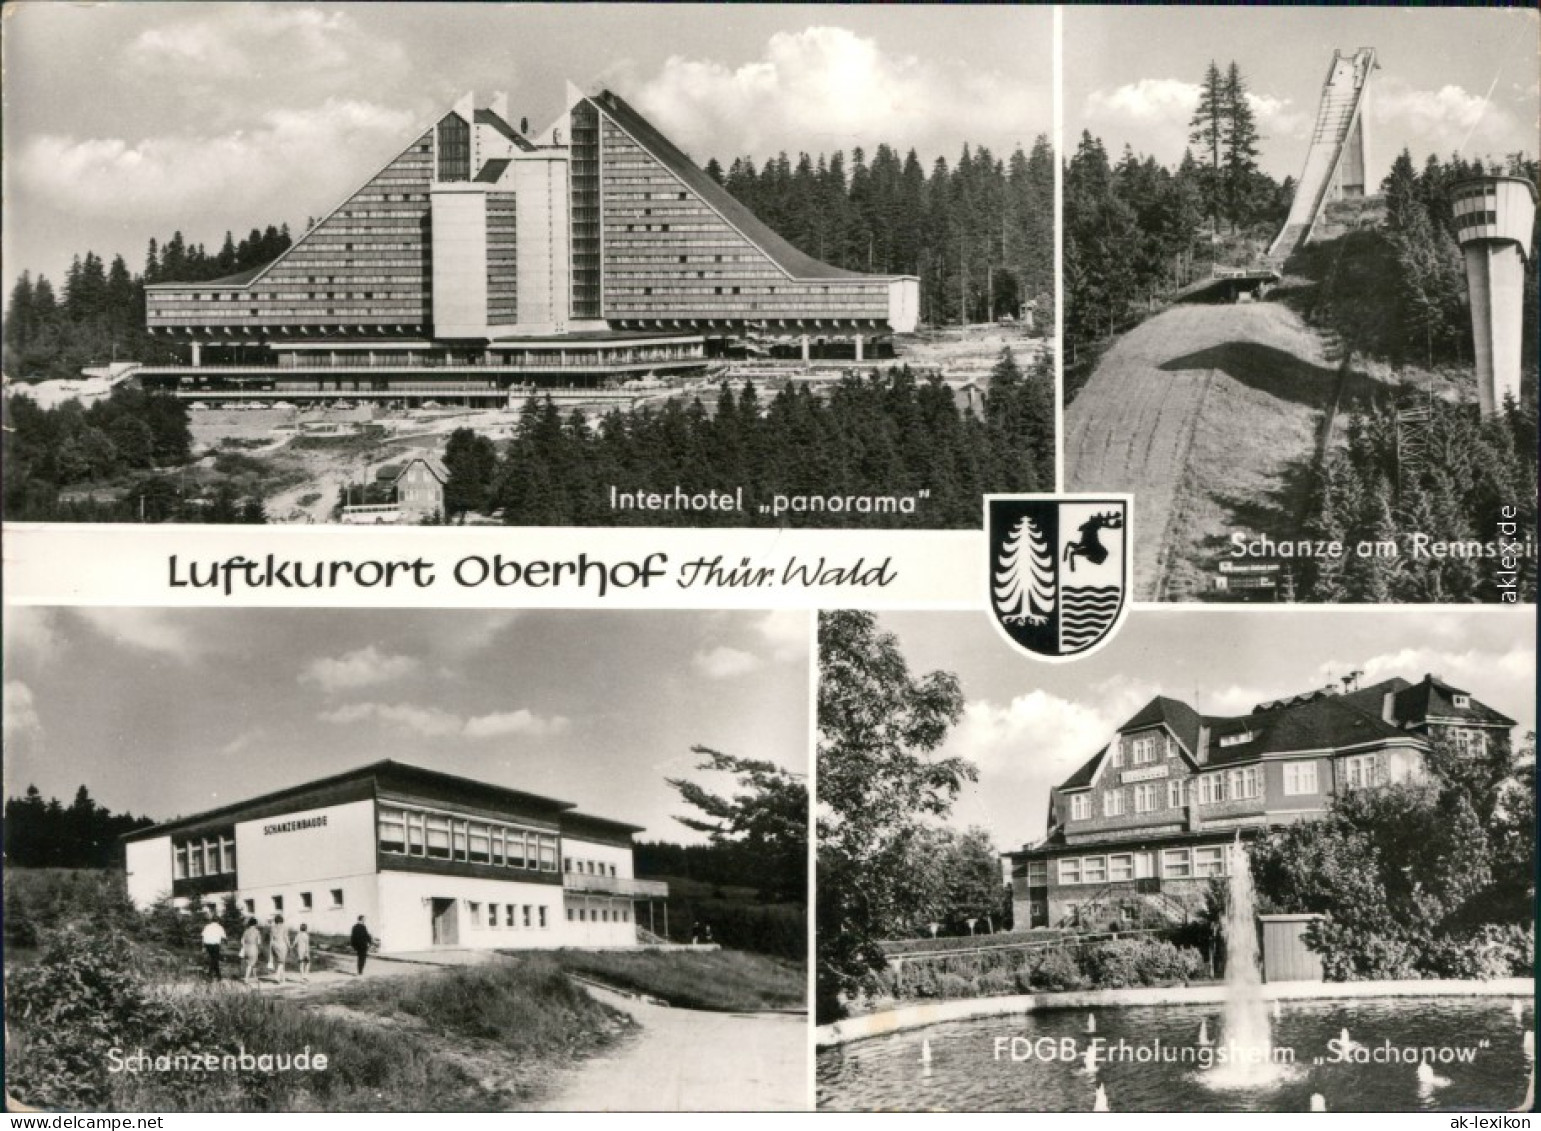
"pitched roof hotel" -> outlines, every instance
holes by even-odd
[[[1508,735],[1514,721],[1430,674],[1415,684],[1400,678],[1341,692],[1332,687],[1257,705],[1249,714],[1236,717],[1205,716],[1179,700],[1158,696],[1122,725],[1106,746],[1051,792],[1045,839],[1007,854],[1018,927],[1149,919],[1181,920],[1202,904],[1211,878],[1225,875],[1230,841],[1323,814],[1333,796],[1348,790],[1417,779],[1423,772],[1423,756],[1436,736],[1449,737],[1463,754],[1475,756]]]
[[[280,914],[291,927],[305,923],[313,933],[346,935],[361,914],[386,953],[419,951],[438,946],[469,948],[526,948],[635,945],[654,910],[653,902],[667,900],[668,884],[634,878],[632,838],[639,826],[579,813],[567,802],[388,760],[131,833],[125,837],[128,895],[142,908],[169,894],[180,904],[214,907],[234,898],[248,915],[264,920]]]
[[[266,398],[439,399],[496,403],[514,386],[596,383],[605,378],[704,371],[708,356],[745,341],[796,344],[834,340],[852,344],[856,354],[916,325],[920,289],[916,277],[864,275],[827,265],[795,249],[745,208],[623,100],[607,91],[588,98],[569,87],[568,109],[541,134],[528,138],[508,124],[505,98],[479,108],[468,94],[274,261],[241,274],[205,283],[162,283],[146,288],[149,330],[187,347],[188,365],[149,367],[140,374],[147,385],[170,389],[189,399]]]

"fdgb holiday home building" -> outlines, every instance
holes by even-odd
[[[1321,816],[1335,793],[1420,778],[1431,739],[1443,733],[1471,757],[1510,732],[1515,722],[1433,675],[1415,684],[1398,677],[1358,689],[1352,682],[1257,705],[1249,714],[1236,717],[1207,716],[1178,700],[1157,696],[1119,728],[1109,743],[1050,793],[1047,835],[1041,842],[1007,854],[1019,927],[1162,918],[1179,922],[1202,906],[1211,878],[1227,875],[1230,844],[1238,834],[1249,839],[1273,827]]]
[[[312,932],[346,934],[361,914],[387,954],[435,947],[492,948],[637,945],[639,932],[669,892],[665,883],[634,878],[632,838],[638,826],[579,813],[567,802],[395,762],[382,762],[131,833],[125,837],[128,895],[144,908],[169,892],[180,905],[219,908],[225,900],[236,900],[246,914],[266,920],[281,914],[289,925],[307,924]]]

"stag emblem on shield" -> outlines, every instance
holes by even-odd
[[[1063,561],[1069,564],[1071,573],[1075,572],[1077,559],[1082,558],[1095,565],[1100,565],[1107,559],[1108,551],[1099,538],[1100,532],[1106,529],[1122,529],[1124,524],[1123,513],[1116,511],[1096,514],[1078,526],[1079,540],[1066,543]]]

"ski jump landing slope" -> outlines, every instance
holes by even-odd
[[[1065,415],[1065,490],[1072,492],[1116,491],[1133,493],[1135,600],[1198,598],[1222,542],[1261,511],[1276,509],[1288,466],[1313,457],[1318,422],[1336,387],[1336,374],[1320,338],[1285,305],[1270,303],[1174,307],[1138,325],[1110,348]],[[1270,537],[1286,536],[1288,531],[1269,528]],[[1175,575],[1183,584],[1167,585]]]
[[[1374,48],[1361,48],[1350,57],[1336,51],[1324,85],[1312,137],[1288,219],[1268,251],[1269,259],[1284,260],[1302,243],[1309,241],[1326,202],[1366,195],[1366,169],[1369,163],[1368,108],[1371,76],[1377,65]]]

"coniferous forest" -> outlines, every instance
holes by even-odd
[[[723,385],[712,403],[670,401],[662,408],[610,413],[593,429],[579,414],[565,419],[550,400],[527,402],[515,436],[500,453],[491,441],[463,429],[452,436],[446,452],[446,515],[452,522],[467,512],[496,513],[514,525],[764,525],[945,528],[978,527],[982,494],[993,491],[1050,491],[1054,482],[1054,382],[1047,353],[1025,373],[1007,350],[996,364],[979,412],[960,405],[956,394],[938,379],[918,380],[905,368],[870,377],[847,377],[825,395],[792,385],[765,401],[753,385]],[[744,511],[612,510],[611,487],[623,492],[700,493],[744,489]],[[842,500],[776,513],[759,510],[780,496]],[[914,513],[902,513],[848,500],[914,497]]]
[[[934,325],[986,321],[1017,312],[1024,303],[1037,300],[1039,322],[1052,316],[1054,291],[1053,156],[1049,139],[1040,135],[1026,153],[1019,147],[1004,162],[985,147],[964,147],[955,165],[938,156],[927,173],[913,149],[902,158],[894,148],[881,143],[869,158],[861,147],[851,151],[849,167],[844,152],[811,158],[804,152],[794,164],[784,152],[757,169],[751,158],[737,158],[725,169],[713,159],[704,170],[794,246],[817,258],[854,271],[917,275],[921,282],[921,321]]]
[[[36,786],[29,786],[23,796],[6,798],[4,810],[6,864],[18,867],[103,868],[122,867],[123,851],[120,836],[154,824],[149,818],[114,812],[96,803],[85,785],[80,785],[72,802],[66,807],[56,797],[45,800]]]
[[[59,294],[49,278],[23,271],[12,286],[5,311],[3,341],[4,372],[17,380],[78,378],[82,368],[124,359],[150,363],[172,360],[170,346],[145,331],[145,285],[168,282],[198,282],[219,278],[260,266],[279,255],[292,244],[288,226],[269,226],[263,231],[254,228],[238,243],[228,231],[220,251],[210,255],[201,244],[188,245],[179,231],[163,243],[150,239],[142,272],[133,275],[120,255],[108,265],[92,250],[74,257]]]

